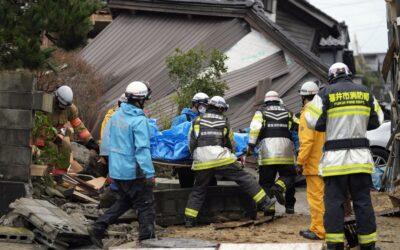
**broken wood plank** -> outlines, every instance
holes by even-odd
[[[107,179],[103,177],[99,177],[97,178],[96,178],[86,182],[87,183],[94,186],[95,189],[97,190],[101,189],[104,185]]]
[[[73,194],[74,198],[76,198],[80,200],[88,203],[92,203],[99,204],[99,201],[92,198],[86,195],[81,193],[76,190],[73,190],[75,191],[71,194]]]
[[[68,174],[74,173],[78,173],[84,170],[83,169],[83,168],[77,161],[73,160],[72,162],[71,160],[71,165],[69,169],[68,170]]]
[[[44,176],[47,172],[48,170],[48,166],[46,165],[42,165],[32,164],[30,167],[30,175],[32,176],[36,176],[40,177]]]
[[[254,221],[252,220],[248,220],[250,221],[237,221],[222,223],[213,224],[215,230],[228,229],[232,229],[240,227],[249,226],[254,224]]]

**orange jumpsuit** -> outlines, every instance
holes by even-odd
[[[297,160],[297,164],[303,166],[303,174],[306,178],[307,188],[307,199],[310,206],[310,212],[311,220],[310,231],[314,232],[319,238],[324,239],[325,237],[325,231],[323,221],[324,211],[325,211],[323,198],[324,194],[324,183],[322,178],[318,174],[318,168],[320,160],[322,156],[322,152],[325,141],[325,133],[315,131],[308,128],[304,114],[304,107],[300,115],[299,129],[299,135],[300,147]]]

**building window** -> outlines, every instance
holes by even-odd
[[[271,13],[272,13],[273,9],[273,0],[264,0],[262,1],[264,6],[265,11],[267,11]]]

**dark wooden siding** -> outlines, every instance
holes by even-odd
[[[301,46],[310,51],[313,44],[315,33],[315,29],[289,13],[278,9],[276,16],[276,23],[283,28],[286,33],[291,37],[297,41],[298,41]]]

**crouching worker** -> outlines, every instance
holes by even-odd
[[[194,186],[189,198],[185,211],[186,227],[191,227],[195,226],[197,217],[200,209],[205,199],[207,188],[210,182],[210,179],[217,175],[224,177],[239,184],[253,199],[263,211],[267,211],[270,207],[274,205],[275,201],[268,198],[264,190],[260,187],[252,176],[246,172],[242,170],[240,166],[236,165],[236,157],[233,153],[234,147],[233,138],[233,134],[230,129],[228,121],[224,114],[228,107],[224,99],[219,96],[214,96],[209,102],[206,113],[196,118],[192,125],[189,137],[189,146],[193,156],[193,164],[192,168],[196,173]]]
[[[118,199],[88,230],[94,244],[100,247],[102,246],[102,239],[108,226],[113,223],[130,208],[136,209],[139,223],[139,241],[155,237],[155,215],[153,195],[154,179],[154,169],[151,158],[150,149],[150,133],[148,121],[143,111],[144,102],[149,99],[151,91],[147,85],[142,82],[134,81],[127,86],[125,94],[127,98],[127,103],[122,103],[121,106],[111,118],[107,127],[110,131],[109,160],[109,175],[115,182],[118,187]]]

